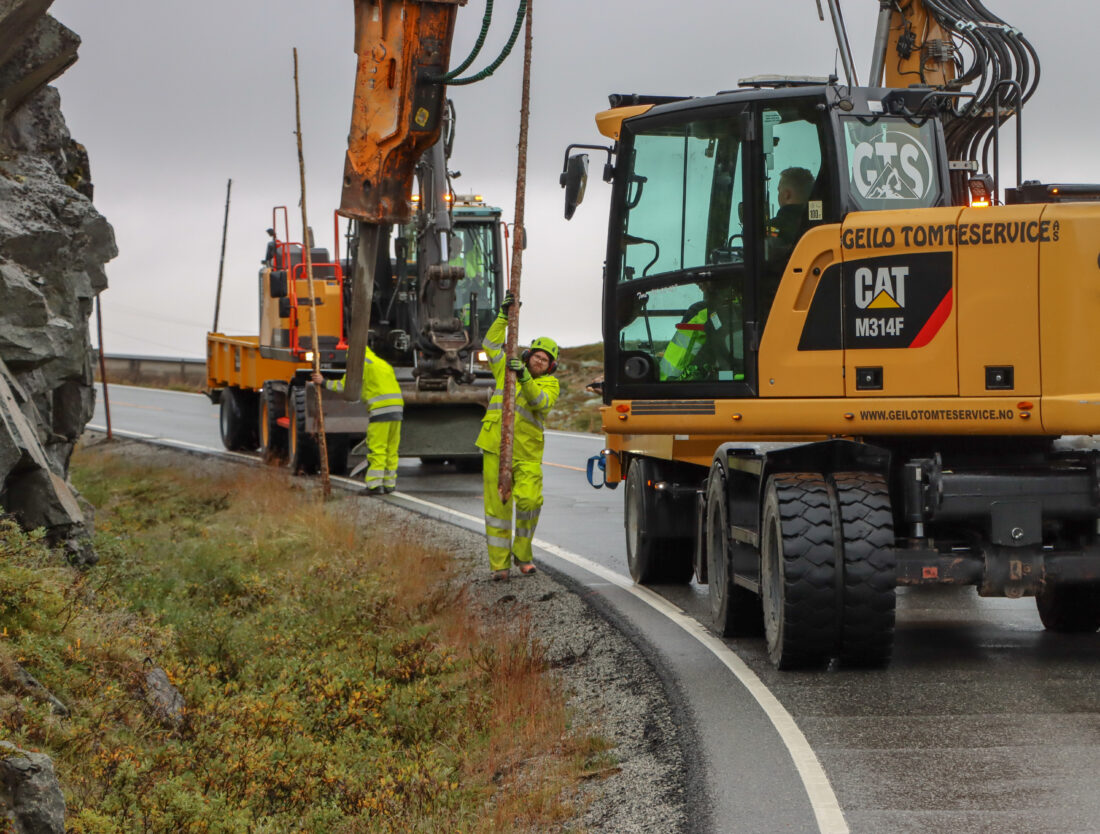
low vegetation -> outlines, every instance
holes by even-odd
[[[607,764],[607,744],[572,724],[565,698],[524,622],[487,627],[457,580],[453,561],[416,541],[415,531],[377,523],[366,531],[357,525],[354,498],[321,505],[313,492],[295,488],[286,476],[273,470],[207,471],[149,467],[113,454],[106,444],[77,453],[72,478],[98,510],[96,540],[101,564],[85,573],[66,567],[37,534],[24,534],[12,521],[0,519],[0,737],[52,756],[65,790],[71,834],[127,832],[488,832],[561,830],[576,814],[575,789],[581,778]],[[146,705],[145,673],[162,666],[187,703],[182,723],[166,722]],[[19,686],[20,669],[28,672],[70,709],[69,717],[57,716],[48,699]]]

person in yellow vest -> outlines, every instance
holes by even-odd
[[[542,462],[545,420],[559,396],[559,382],[552,374],[556,367],[559,347],[552,339],[545,337],[536,338],[520,358],[506,359],[503,347],[507,325],[508,308],[516,301],[510,292],[503,300],[498,316],[486,333],[483,343],[497,385],[482,422],[482,429],[475,443],[483,452],[483,481],[487,547],[493,579],[508,579],[511,560],[524,576],[534,573],[532,542],[543,502],[542,487]],[[507,371],[517,375],[513,450],[513,482],[512,497],[507,503],[501,500],[498,489],[504,384]],[[515,526],[513,530],[513,502]]]
[[[365,351],[361,399],[368,406],[369,420],[367,431],[367,468],[365,478],[365,492],[371,496],[395,491],[403,407],[403,398],[392,366],[367,347]],[[338,380],[326,381],[321,374],[312,373],[313,384],[324,384],[329,391],[343,391],[346,380],[346,374]]]

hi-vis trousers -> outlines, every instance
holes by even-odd
[[[368,466],[365,477],[366,488],[385,487],[389,492],[395,488],[398,463],[398,453],[402,424],[400,420],[382,421],[370,420],[367,429]]]
[[[542,487],[542,465],[540,461],[514,461],[512,500],[506,503],[501,501],[498,491],[499,455],[483,450],[483,479],[486,533],[491,570],[508,569],[511,554],[517,563],[533,560],[532,542],[543,502]],[[515,506],[515,526],[513,535],[513,502]]]

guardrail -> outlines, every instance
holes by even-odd
[[[142,384],[156,386],[175,386],[191,388],[198,390],[206,387],[206,359],[199,358],[106,354],[103,358],[108,382]],[[99,355],[97,351],[94,358],[95,378],[100,381]]]

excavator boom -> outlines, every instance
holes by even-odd
[[[359,222],[358,251],[354,257],[351,322],[348,337],[346,400],[356,400],[360,397],[363,358],[368,339],[375,264],[389,224],[407,222],[414,174],[419,157],[439,139],[446,91],[442,78],[448,67],[457,8],[467,0],[355,0],[355,50],[359,58],[339,214]]]

